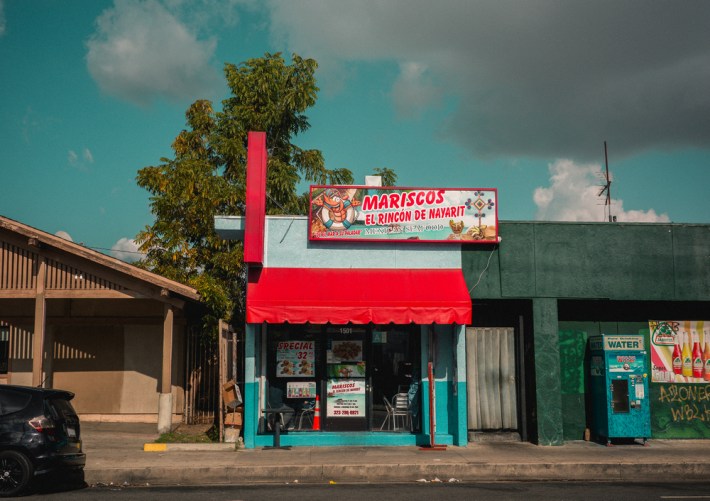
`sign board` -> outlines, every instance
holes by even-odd
[[[649,324],[651,347],[652,382],[663,383],[710,383],[710,321],[696,320],[691,321],[683,320],[650,320]]]
[[[447,188],[409,188],[357,186],[310,186],[309,239],[316,240],[439,242],[465,244],[498,243],[498,212],[497,190],[492,188],[451,189]]]

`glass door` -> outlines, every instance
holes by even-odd
[[[367,381],[367,359],[366,354],[369,346],[366,326],[328,326],[326,334],[326,372],[325,391],[326,397],[324,422],[325,430],[330,431],[363,431],[368,429]]]
[[[415,432],[420,428],[419,421],[421,396],[420,351],[419,326],[408,326],[382,325],[373,327],[371,338],[370,360],[371,370],[371,429],[377,431]],[[404,408],[395,409],[395,400],[404,401]]]

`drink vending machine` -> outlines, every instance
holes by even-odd
[[[592,435],[598,440],[606,440],[606,446],[611,445],[612,438],[642,438],[645,446],[650,434],[650,407],[648,374],[647,367],[648,362],[643,335],[603,335],[590,337],[590,387],[592,399]]]

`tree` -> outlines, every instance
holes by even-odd
[[[209,309],[207,323],[214,327],[220,318],[233,319],[236,324],[243,322],[245,276],[243,267],[241,242],[225,242],[214,231],[214,216],[219,214],[244,215],[247,142],[247,132],[266,131],[268,153],[267,176],[267,214],[306,214],[308,210],[308,194],[297,195],[298,183],[303,180],[317,184],[352,184],[354,178],[348,169],[326,169],[320,150],[304,150],[293,143],[293,138],[310,127],[305,111],[316,103],[318,89],[315,80],[316,61],[293,54],[290,66],[281,55],[267,53],[264,57],[249,60],[239,65],[225,64],[225,75],[232,95],[222,102],[222,111],[214,112],[211,101],[197,100],[186,111],[186,128],[180,132],[172,144],[173,159],[161,158],[161,165],[142,168],[138,173],[137,183],[151,193],[150,206],[156,220],[135,238],[146,255],[140,266],[196,288]],[[378,170],[392,185],[396,179],[394,172],[387,168]]]

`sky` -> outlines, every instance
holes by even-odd
[[[321,149],[328,168],[350,168],[358,184],[378,166],[395,169],[400,187],[497,188],[500,220],[606,221],[610,212],[599,193],[604,183],[604,145],[607,141],[613,215],[620,221],[710,224],[710,1],[586,0],[347,0],[0,0],[0,214],[129,261],[137,258],[134,236],[153,221],[147,192],[136,185],[137,170],[171,156],[170,144],[185,125],[184,112],[195,99],[210,99],[217,105],[229,96],[222,67],[269,53],[297,54],[318,60],[319,103],[307,112],[312,129],[293,139],[300,147]]]

